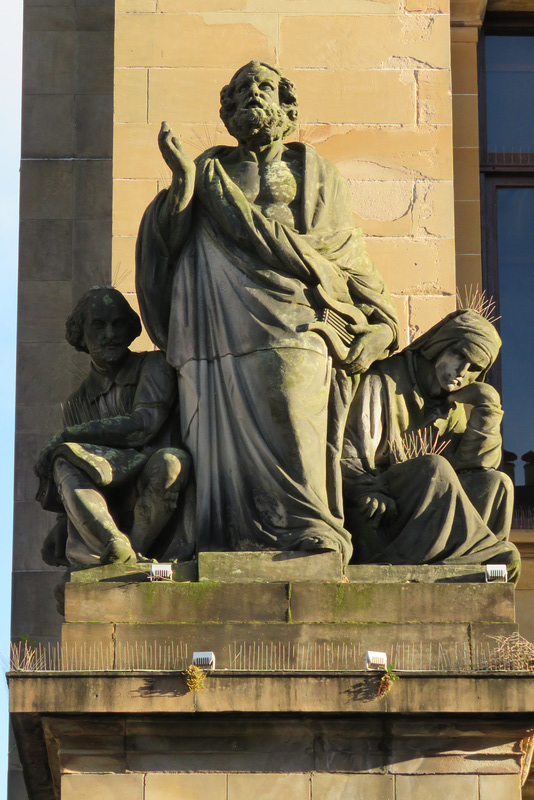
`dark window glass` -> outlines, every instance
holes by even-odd
[[[534,188],[501,188],[497,190],[498,264],[498,273],[500,326],[503,343],[501,359],[502,400],[505,413],[503,424],[503,439],[504,447],[520,455],[534,448],[534,339],[533,328],[534,306]],[[523,484],[523,470],[519,467],[516,471],[516,483]]]
[[[534,152],[534,36],[498,36],[486,35],[485,40],[487,142],[488,153],[527,153]]]

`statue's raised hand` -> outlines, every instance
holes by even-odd
[[[173,135],[173,132],[167,122],[163,121],[161,127],[158,137],[158,142],[161,153],[166,163],[172,171],[174,181],[181,182],[185,180],[194,178],[195,172],[195,164],[183,151],[182,146],[178,138]]]

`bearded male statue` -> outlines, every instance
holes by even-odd
[[[240,69],[221,93],[221,116],[238,147],[216,146],[191,161],[166,123],[162,124],[158,146],[173,175],[171,186],[156,197],[143,216],[137,246],[137,290],[145,326],[178,374],[182,441],[192,456],[196,480],[196,532],[199,550],[279,550],[340,551],[347,562],[352,552],[351,536],[344,527],[340,459],[346,416],[360,373],[397,346],[397,319],[390,295],[365,250],[360,231],[353,227],[349,190],[334,166],[305,144],[282,142],[296,127],[298,108],[294,85],[276,68],[254,60]]]

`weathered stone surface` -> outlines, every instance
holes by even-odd
[[[177,622],[210,622],[245,621],[252,619],[259,621],[286,621],[288,606],[286,584],[251,584],[245,585],[233,584],[225,585],[214,583],[175,583],[165,582],[126,584],[111,582],[104,584],[71,584],[66,586],[66,622],[87,622],[97,620],[101,622],[166,622],[170,620]]]
[[[61,794],[62,800],[92,800],[96,797],[103,798],[114,798],[123,797],[129,800],[143,800],[143,793],[144,775],[140,774],[123,775],[115,774],[96,773],[94,774],[64,774],[61,779]]]
[[[205,773],[195,774],[174,774],[169,771],[159,773],[151,771],[146,777],[144,800],[167,800],[171,797],[178,797],[190,800],[203,800],[208,797],[212,800],[227,800],[226,783],[226,775]]]
[[[201,552],[198,556],[198,581],[216,581],[227,583],[311,581],[341,581],[343,575],[341,554],[332,552],[319,554],[284,551],[266,551],[262,552],[235,552],[231,553],[213,552]]]
[[[135,714],[207,712],[327,713],[448,714],[475,714],[481,718],[497,714],[514,715],[525,730],[532,730],[532,716],[528,709],[534,708],[534,679],[532,674],[517,675],[504,673],[498,677],[473,674],[454,676],[436,673],[424,674],[404,674],[384,698],[377,695],[379,675],[372,673],[345,675],[338,673],[303,675],[291,673],[264,676],[247,672],[234,674],[214,673],[208,676],[204,688],[198,692],[188,692],[183,674],[168,675],[148,672],[144,674],[81,674],[69,676],[58,674],[46,676],[35,673],[9,673],[10,713]]]
[[[114,640],[117,668],[129,669],[138,650],[143,663],[165,648],[170,662],[170,653],[187,653],[190,659],[193,651],[213,650],[218,669],[290,669],[363,669],[366,650],[384,650],[399,669],[464,669],[470,667],[472,639],[468,624],[428,624],[338,623],[334,625],[319,623],[301,624],[241,622],[237,623],[193,624],[151,624],[118,623],[115,627]],[[63,626],[63,642],[83,641],[83,627],[89,628],[88,647],[96,642],[92,629],[101,629],[105,635],[102,646],[110,648],[107,626],[85,626],[81,623],[70,623]],[[492,634],[509,635],[517,626],[495,625],[488,627]],[[483,642],[483,633],[479,632],[476,642]]]
[[[228,776],[228,800],[248,800],[252,797],[260,797],[264,800],[277,800],[281,797],[290,797],[294,800],[308,800],[310,777],[305,774],[297,774],[279,775],[274,774],[232,774]]]
[[[350,565],[345,568],[345,573],[349,581],[357,583],[402,583],[406,582],[425,583],[475,583],[485,582],[485,567],[474,565]]]
[[[372,800],[390,800],[394,795],[394,777],[389,775],[334,775],[328,773],[317,773],[312,776],[312,800],[351,800],[356,797],[374,798]]]
[[[455,797],[464,800],[478,800],[478,778],[474,775],[433,775],[429,776],[397,776],[396,783],[396,800],[427,800],[431,796],[437,800],[444,800]]]
[[[375,622],[468,622],[474,620],[493,622],[514,622],[514,587],[507,584],[466,585],[461,588],[447,584],[323,584],[317,585],[298,583],[292,585],[291,598],[291,618],[293,622],[344,622],[352,620]]]

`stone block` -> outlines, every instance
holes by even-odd
[[[154,725],[140,720],[127,723],[126,742],[128,770],[134,771],[159,772],[269,772],[303,772],[314,769],[314,753],[317,740],[313,721],[304,726],[295,720],[271,721],[241,717],[239,721],[228,719],[222,720],[212,717],[208,723],[198,720],[164,723],[156,731]]]
[[[396,800],[427,800],[431,797],[437,800],[478,800],[478,777],[473,775],[451,775],[407,776],[398,775],[396,779]]]
[[[26,433],[36,433],[50,435],[50,436],[57,432],[62,426],[62,418],[61,409],[59,404],[45,404],[34,403],[34,404],[22,405],[16,406],[16,431]]]
[[[59,640],[62,619],[57,612],[53,592],[61,577],[62,571],[44,571],[20,572],[14,571],[12,578],[12,637],[21,636],[28,636],[33,639],[47,637]]]
[[[215,581],[225,583],[273,582],[308,581],[341,581],[343,576],[341,554],[332,552],[319,554],[276,551],[267,551],[263,552],[244,552],[226,553],[199,552],[198,557],[198,581]]]
[[[94,800],[95,796],[103,800],[115,800],[115,798],[128,798],[128,800],[143,800],[144,792],[143,788],[144,780],[144,774],[117,774],[95,773],[93,774],[65,774],[61,776],[61,800]]]
[[[41,556],[41,547],[47,533],[55,519],[54,515],[43,511],[38,503],[34,500],[14,503],[14,519],[13,558],[13,569],[22,571],[31,570],[47,570],[54,569],[43,562]]]
[[[518,800],[522,797],[521,788],[521,777],[518,773],[513,775],[480,775],[479,782],[480,800]]]
[[[65,337],[65,320],[72,309],[71,286],[69,281],[33,281],[19,281],[18,302],[18,342],[63,342]]]
[[[75,50],[75,36],[74,31],[26,31],[23,52],[24,94],[72,94],[74,90]]]
[[[113,185],[113,236],[136,236],[141,218],[146,208],[158,192],[158,186],[156,180],[114,180]]]
[[[453,240],[454,236],[454,191],[452,181],[417,181],[415,185],[414,220],[415,236],[420,237],[439,237]]]
[[[375,238],[367,239],[367,248],[376,266],[382,275],[390,291],[399,294],[409,295],[416,294],[429,295],[450,294],[455,295],[456,287],[454,265],[454,240],[445,238],[408,239],[404,238]]]
[[[148,111],[148,70],[144,68],[115,68],[114,102],[114,119],[116,124],[127,123],[146,123]]]
[[[57,31],[74,30],[75,24],[75,12],[74,7],[46,5],[32,7],[31,5],[25,3],[24,14],[24,31]]]
[[[172,127],[180,123],[215,124],[219,121],[220,89],[227,84],[232,74],[229,69],[206,68],[201,70],[152,68],[149,70],[148,113],[148,122],[159,125],[162,120],[168,120]]]
[[[422,179],[452,180],[452,132],[447,126],[424,126],[406,125],[401,128],[385,126],[359,126],[318,124],[303,124],[300,130],[300,138],[316,147],[320,154],[335,163],[345,177],[360,180],[392,180]]]
[[[74,177],[74,201],[75,215],[77,219],[107,219],[111,217],[112,199],[112,166],[110,161],[105,159],[76,162]]]
[[[72,218],[73,187],[73,162],[40,160],[26,160],[21,163],[20,204],[21,219],[48,219],[52,220]]]
[[[299,94],[301,120],[303,124],[316,123],[329,120],[339,123],[366,124],[413,124],[415,120],[415,100],[413,83],[400,80],[398,72],[390,70],[361,70],[345,71],[305,69],[287,69],[287,76],[294,81]]]
[[[479,36],[479,31],[477,27],[463,27],[452,25],[451,28],[451,42],[473,43],[477,44]],[[455,3],[455,0],[451,1]]]
[[[420,12],[428,14],[429,13],[439,13],[448,14],[449,10],[449,0],[406,0],[404,8],[408,12],[413,13]]]
[[[277,800],[282,797],[289,797],[293,800],[309,800],[310,782],[310,775],[299,773],[280,774],[272,773],[260,773],[258,774],[229,774],[228,779],[228,800],[249,800],[253,797],[263,800]]]
[[[413,719],[393,720],[388,732],[388,742],[390,750],[388,771],[396,775],[449,774],[465,775],[500,774],[516,774],[520,769],[521,752],[520,735],[509,729],[505,731],[496,722],[465,720],[460,718],[445,720],[427,720],[423,723]]]
[[[17,449],[15,455],[15,501],[30,501],[34,499],[39,484],[33,469],[42,448],[46,442],[46,437],[42,431],[38,433],[19,433],[17,437]]]
[[[18,348],[17,367],[18,380],[17,385],[17,402],[22,405],[34,405],[37,395],[46,398],[47,404],[62,403],[72,390],[72,377],[67,367],[70,360],[70,345],[63,343],[21,343]],[[41,435],[41,446],[45,445],[45,436]],[[35,447],[39,447],[39,442],[36,438]]]
[[[394,796],[394,777],[389,775],[334,775],[328,772],[324,773],[319,772],[312,775],[311,800],[352,800],[357,797],[364,797],[376,800],[391,800]]]
[[[75,82],[76,94],[111,94],[113,90],[114,38],[113,31],[84,31],[76,33],[76,59]]]
[[[161,664],[187,663],[194,651],[214,651],[217,669],[248,670],[278,670],[282,669],[323,670],[363,669],[366,650],[384,650],[400,670],[421,669],[468,668],[471,662],[469,627],[467,623],[376,623],[304,623],[258,622],[251,619],[250,622],[218,623],[150,623],[146,624],[117,623],[115,636],[117,665],[126,670],[139,659],[144,664],[151,664],[156,657]],[[509,633],[515,628],[511,625],[493,624],[494,634]]]
[[[280,62],[285,68],[308,68],[336,70],[411,69],[418,68],[422,61],[426,66],[446,70],[450,63],[449,20],[447,16],[410,18],[403,15],[377,16],[353,14],[347,15],[339,14],[307,16],[303,14],[280,17]]]
[[[456,309],[456,298],[454,293],[447,296],[432,295],[426,296],[410,296],[410,339],[412,341],[447,315]],[[454,263],[453,259],[450,263]]]
[[[256,59],[269,63],[275,60],[275,42],[270,39],[277,34],[277,16],[273,14],[246,14],[242,19],[247,21],[237,22],[232,15],[209,22],[199,14],[116,14],[116,35],[115,62],[117,67],[226,67],[228,72],[225,84],[229,81],[237,66],[246,63],[253,52]]]
[[[74,718],[70,719],[45,718],[42,723],[49,751],[54,744],[58,745],[57,768],[60,773],[103,773],[122,773],[126,772],[125,743],[125,724],[123,720],[103,719]]]
[[[347,180],[351,196],[356,225],[362,228],[366,235],[391,236],[411,235],[413,231],[413,220],[412,213],[413,209],[414,187],[413,181],[392,180],[378,181],[360,181],[349,177]]]
[[[72,623],[62,625],[61,639],[62,651],[70,658],[74,660],[80,670],[113,669],[115,658],[115,644],[114,637],[115,625],[95,622],[91,624],[82,624]]]
[[[460,586],[452,584],[357,584],[353,583],[331,584],[316,584],[296,583],[291,585],[290,606],[292,622],[430,622],[514,622],[514,587],[508,584],[467,584]]]
[[[450,75],[449,70],[418,70],[417,75],[417,123],[424,124],[452,125],[452,111]]]
[[[265,3],[261,3],[256,7],[246,0],[199,0],[195,4],[195,11],[201,13],[219,11],[245,11],[246,9],[253,10],[265,10]],[[191,10],[191,5],[189,0],[158,0],[158,11],[176,13],[186,11],[187,12]],[[136,0],[136,2],[146,2],[146,0]]]
[[[22,128],[22,141],[21,150],[22,158],[57,157],[66,157],[74,155],[74,99],[73,95],[44,94],[40,95],[25,95],[23,99]]]
[[[478,148],[479,142],[478,117],[478,95],[453,95],[453,117],[454,121],[453,130],[453,139],[454,147],[474,148]]]
[[[132,179],[136,178],[149,179],[164,177],[171,181],[171,174],[161,155],[158,145],[159,124],[150,125],[135,123],[117,124],[114,129],[114,141],[115,155],[113,167],[114,178]]]
[[[78,3],[76,11],[76,26],[78,31],[114,31],[114,3],[107,1],[101,4],[96,3],[84,5],[83,3]]]
[[[455,227],[456,245],[457,251],[461,253],[480,254],[481,248],[480,209],[480,203],[478,199],[473,201],[456,200],[455,205]]]
[[[477,51],[475,44],[470,42],[459,42],[452,40],[451,47],[451,63],[452,85],[453,95],[464,94],[477,94],[478,90],[478,74]]]
[[[26,281],[47,279],[52,281],[57,280],[61,281],[70,279],[71,275],[72,247],[72,222],[68,220],[45,220],[33,219],[21,221],[20,226],[19,259],[19,278]]]
[[[480,254],[466,254],[457,252],[456,256],[457,278],[459,290],[463,297],[470,286],[482,286],[482,267]]]
[[[153,343],[145,329],[143,328],[141,335],[133,342],[131,346],[133,350],[138,351],[155,350]],[[139,303],[135,289],[131,292],[127,291],[125,286],[120,288],[131,307],[141,316]]]
[[[373,14],[382,15],[397,14],[401,12],[401,5],[398,0],[388,0],[378,3],[370,3],[366,0],[332,0],[328,7],[328,13],[333,14],[351,14],[366,15]],[[315,13],[324,14],[325,10],[324,2],[320,0],[299,0],[298,11],[303,14]],[[294,0],[277,0],[276,7],[279,13],[295,12]],[[265,10],[265,0],[248,0],[247,5],[248,10]],[[179,3],[185,0],[178,0]]]
[[[345,570],[346,577],[352,582],[359,583],[404,583],[408,582],[423,583],[485,583],[485,567],[474,565],[367,565],[349,565]]]
[[[479,181],[479,157],[478,148],[474,147],[456,147],[454,150],[454,176],[455,192],[456,198],[465,201],[478,201],[480,196]]]
[[[231,621],[242,622],[251,619],[258,621],[285,621],[288,607],[285,584],[229,584],[149,582],[125,585],[113,582],[81,585],[68,584],[66,588],[66,622],[88,622],[96,620],[103,622],[169,622],[224,622]]]
[[[214,773],[180,774],[151,772],[146,776],[144,800],[168,800],[170,796],[186,800],[205,800],[209,798],[213,800],[227,800],[226,787],[226,775]]]
[[[116,0],[115,7],[117,12],[139,13],[140,12],[156,12],[157,0]],[[189,4],[185,10],[189,10]],[[163,7],[161,10],[164,11]]]
[[[113,284],[122,291],[131,292],[135,291],[135,258],[136,236],[114,236],[112,242],[112,275]]]
[[[77,156],[87,158],[111,158],[113,146],[113,95],[80,95],[76,97],[75,117],[76,121],[76,128],[75,143]]]
[[[21,769],[9,769],[8,774],[8,794],[9,800],[28,800],[28,796],[26,788],[23,774]]]
[[[472,645],[472,655],[475,668],[481,668],[486,660],[489,653],[493,653],[499,646],[501,640],[510,636],[517,632],[518,625],[514,622],[506,624],[497,624],[493,623],[473,622],[471,625],[470,637]]]
[[[76,267],[73,286],[73,300],[77,300],[83,292],[95,285],[105,285],[110,283],[111,279],[111,220],[105,219],[75,220],[73,236],[73,256]]]

